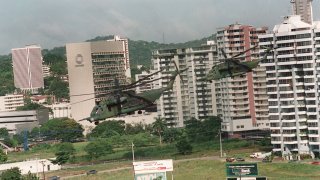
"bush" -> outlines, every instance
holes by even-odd
[[[176,147],[180,155],[181,154],[185,155],[187,154],[191,154],[192,152],[193,147],[192,147],[190,143],[187,139],[186,136],[183,135],[178,141],[176,145]]]
[[[49,144],[44,143],[42,144],[38,144],[33,147],[32,150],[35,151],[43,150],[47,150],[51,148],[51,145]]]
[[[3,171],[5,172],[2,172],[1,176],[1,180],[18,180],[22,179],[22,177],[20,169],[17,167],[15,167],[10,169]]]
[[[105,140],[100,139],[100,140],[93,141],[88,144],[84,149],[87,153],[91,159],[95,159],[108,154],[113,153],[113,149],[109,142]]]
[[[56,159],[52,161],[52,163],[61,165],[66,163],[67,162],[72,158],[73,158],[75,153],[75,149],[72,143],[61,143],[55,146],[56,151],[55,156],[56,154]]]
[[[0,163],[5,162],[6,162],[8,158],[6,154],[4,153],[2,149],[0,149]]]

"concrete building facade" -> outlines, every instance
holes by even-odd
[[[30,45],[32,46],[27,46],[24,48],[16,48],[11,50],[12,54],[13,67],[14,79],[14,83],[15,87],[20,89],[24,91],[29,91],[34,92],[36,93],[39,88],[44,88],[44,84],[42,68],[42,60],[41,49],[40,47],[35,45]]]
[[[21,94],[7,94],[9,95],[1,96],[0,97],[0,112],[9,111],[15,111],[17,107],[24,106],[24,96]]]
[[[266,76],[264,67],[256,67],[254,71],[246,74],[240,75],[230,78],[226,78],[213,82],[215,83],[217,103],[217,114],[222,117],[222,130],[231,136],[236,137],[255,135],[262,130],[269,130],[268,113],[268,100],[266,90]],[[221,49],[223,49],[228,58],[231,57],[248,49],[258,45],[258,35],[265,34],[267,29],[266,27],[258,28],[249,25],[233,24],[228,26],[218,29],[217,36],[218,58],[221,60],[225,59],[222,53]],[[253,60],[259,58],[259,48],[250,50],[237,58],[240,62]]]
[[[302,21],[308,23],[308,24],[312,24],[313,20],[312,5],[312,0],[291,0],[293,15],[300,15]]]
[[[106,95],[115,89],[115,79],[119,80],[119,85],[125,85],[131,78],[126,76],[126,71],[128,70],[127,63],[128,52],[126,48],[126,41],[122,40],[115,40],[113,41],[109,40],[107,41],[101,41],[77,43],[71,43],[66,45],[69,81],[70,93],[70,100],[73,119],[78,120],[89,117],[91,111],[95,104],[106,98]]]
[[[216,60],[217,53],[215,44],[209,44],[198,47],[179,49],[170,49],[154,51],[152,55],[153,68],[157,71],[163,68],[163,71],[158,76],[163,78],[156,82],[157,84],[155,88],[164,87],[168,85],[170,78],[165,78],[170,76],[176,69],[173,63],[174,60],[180,70],[187,68],[189,69],[176,78],[173,89],[174,90],[165,92],[158,102],[157,107],[159,115],[165,119],[169,126],[176,127],[184,127],[184,121],[188,120],[193,117],[197,119],[203,119],[209,116],[216,115],[215,89],[213,84],[200,81],[209,71]]]
[[[48,121],[48,110],[39,110],[37,111],[34,110],[30,111],[20,111],[4,112],[0,112],[0,128],[6,128],[10,134],[15,134],[20,133],[25,130],[30,131],[35,127],[38,127],[38,125]]]
[[[273,145],[273,151],[282,153],[284,157],[292,158],[294,154],[309,154],[315,157],[319,157],[320,141],[320,110],[319,106],[320,90],[320,22],[313,22],[313,25],[303,22],[299,16],[287,16],[281,24],[275,26],[272,33],[259,36],[259,45],[262,46],[274,47],[274,53],[268,56],[268,60],[262,63],[262,66],[266,67],[267,79],[269,115],[271,134],[271,142]]]

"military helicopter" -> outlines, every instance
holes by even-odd
[[[256,68],[261,61],[266,60],[267,56],[272,49],[273,48],[266,48],[266,51],[262,54],[264,54],[262,58],[257,60],[240,62],[238,59],[244,57],[239,57],[252,49],[254,49],[258,46],[255,46],[242,52],[230,58],[226,58],[228,57],[222,48],[221,51],[224,57],[225,57],[224,62],[218,64],[212,67],[212,68],[203,80],[211,82],[213,80],[217,80],[229,77],[233,77],[239,75],[246,74],[244,73],[252,72],[253,69]]]
[[[98,105],[94,106],[90,114],[90,117],[81,120],[86,120],[90,122],[94,122],[95,125],[98,125],[100,121],[123,114],[129,114],[134,112],[138,110],[144,109],[152,105],[164,92],[172,89],[177,75],[187,70],[187,68],[179,71],[175,62],[174,63],[176,69],[175,72],[171,73],[171,76],[165,77],[170,79],[167,87],[163,87],[158,89],[154,89],[137,94],[133,91],[128,89],[147,83],[157,80],[162,79],[160,78],[151,81],[141,82],[142,81],[156,73],[163,71],[161,70],[156,72],[136,82],[129,85],[124,88],[116,90],[116,92],[106,98],[106,100],[102,100]],[[116,80],[116,87],[118,82]]]

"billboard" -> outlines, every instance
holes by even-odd
[[[172,159],[167,159],[169,160],[163,160],[147,161],[133,162],[134,170],[135,174],[146,174],[151,173],[162,172],[173,171],[173,163]]]
[[[166,176],[166,172],[159,172],[155,173],[141,174],[135,174],[135,180],[155,180],[153,179],[160,180],[167,180]]]
[[[227,176],[244,176],[242,177],[249,176],[257,176],[258,174],[258,168],[256,163],[247,163],[245,164],[226,164],[226,168]]]

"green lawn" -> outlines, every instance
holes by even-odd
[[[208,160],[188,160],[190,161],[178,162],[174,162],[174,170],[173,175],[175,180],[222,180],[226,178],[225,162],[220,161]],[[318,166],[306,164],[280,163],[258,163],[259,176],[267,176],[269,180],[319,180],[320,174],[320,167]],[[95,175],[85,176],[73,178],[70,179],[76,179],[87,180],[91,179],[102,180],[106,179],[109,180],[128,180],[132,179],[133,175],[132,169],[128,170],[124,170],[108,173],[102,173]],[[171,180],[171,172],[167,173],[167,178]]]

